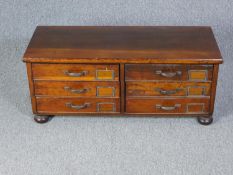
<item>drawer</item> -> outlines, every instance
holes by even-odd
[[[168,99],[158,98],[154,99],[142,98],[132,98],[126,100],[126,112],[129,113],[151,113],[151,114],[155,113],[168,114],[174,114],[178,113],[183,114],[204,114],[208,113],[209,109],[209,98],[174,98]]]
[[[34,81],[35,91],[35,95],[38,96],[69,96],[78,97],[76,96],[83,97],[119,97],[119,82],[113,82],[109,81],[101,82],[84,82],[64,81]]]
[[[37,106],[37,112],[40,113],[116,113],[120,112],[120,108],[119,99],[115,99],[107,98],[109,99],[87,98],[54,98],[38,97],[36,98]]]
[[[149,81],[158,80],[166,80],[185,81],[189,80],[192,81],[207,81],[212,79],[212,65],[188,65],[168,64],[127,64],[125,67],[125,79],[126,81],[139,80],[145,80]]]
[[[129,81],[131,82],[126,82],[126,95],[127,97],[152,96],[210,96],[210,89],[211,83],[209,82],[148,82],[134,81],[136,82]]]
[[[119,66],[117,65],[111,65],[81,64],[32,64],[32,71],[33,79],[36,80],[56,80],[77,81],[118,81],[119,79]]]

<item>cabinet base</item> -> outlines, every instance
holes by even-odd
[[[54,115],[36,115],[35,114],[34,119],[37,123],[43,124],[41,123],[46,123],[50,120],[51,120],[52,117],[54,117]],[[210,125],[213,121],[213,120],[212,116],[206,117],[208,116],[204,117],[203,116],[201,117],[197,117],[198,124],[199,123],[202,125]]]

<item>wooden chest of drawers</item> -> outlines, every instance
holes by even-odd
[[[36,29],[23,58],[26,63],[33,111],[35,121],[42,123],[47,122],[52,115],[82,115],[151,116],[193,116],[198,118],[199,123],[206,125],[212,123],[219,64],[223,61],[212,31],[210,27],[141,27],[137,26],[131,27],[83,27],[79,26],[75,27],[62,26],[39,26]]]

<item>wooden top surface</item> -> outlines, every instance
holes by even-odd
[[[222,58],[212,31],[210,27],[167,27],[137,26],[106,26],[102,27],[86,26],[38,26],[35,31],[27,49],[24,55],[23,60],[27,62],[52,62],[75,63],[195,63],[205,63],[222,63]]]

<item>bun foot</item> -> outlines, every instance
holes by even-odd
[[[40,124],[48,122],[50,119],[50,118],[54,117],[49,115],[50,116],[40,116],[36,115],[35,117],[34,115],[34,119],[37,123],[41,123]]]
[[[211,116],[209,117],[198,117],[197,119],[200,124],[204,125],[208,125],[212,123],[213,122],[213,118]]]

